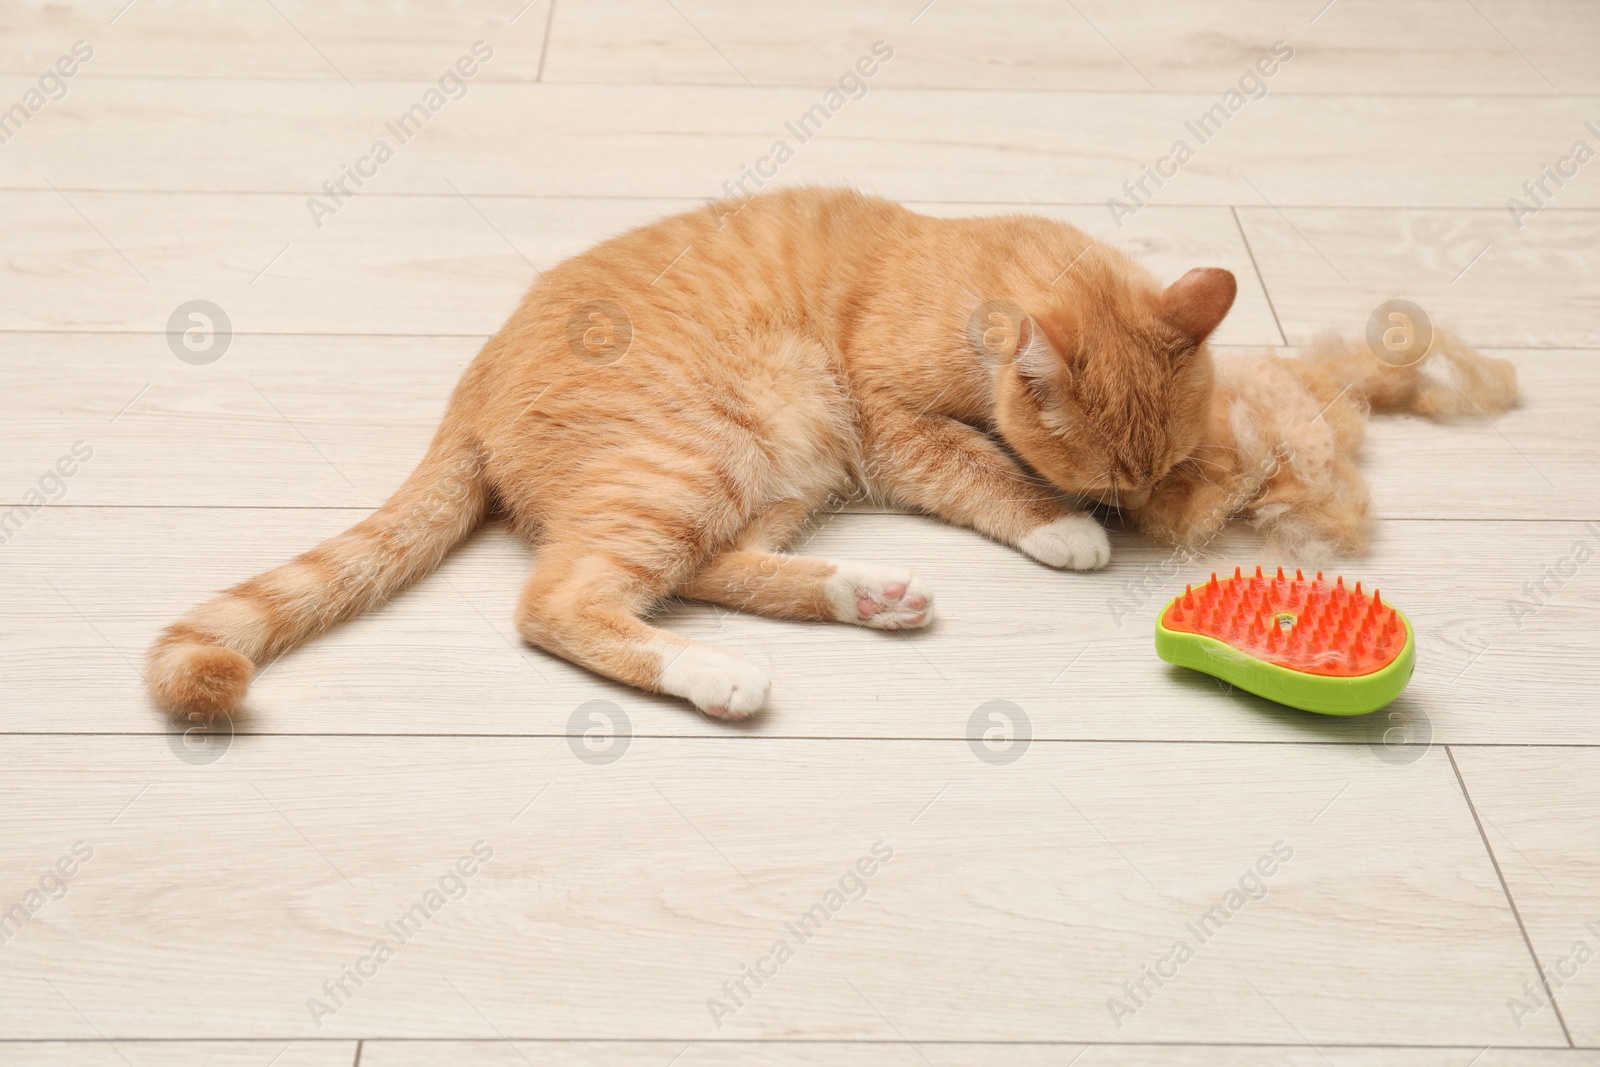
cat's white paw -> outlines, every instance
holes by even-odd
[[[1103,528],[1091,516],[1079,514],[1067,516],[1035,529],[1023,538],[1018,547],[1031,557],[1050,566],[1082,570],[1100,569],[1108,563],[1111,555],[1109,541]]]
[[[710,647],[690,643],[686,646],[657,649],[663,659],[658,684],[663,692],[686,699],[707,715],[718,719],[739,720],[748,718],[764,705],[771,685],[766,673],[754,665]]]
[[[889,631],[917,628],[927,625],[933,618],[933,597],[910,571],[898,567],[856,563],[838,563],[836,573],[825,581],[825,591],[839,621]]]

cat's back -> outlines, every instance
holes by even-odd
[[[852,190],[804,187],[763,194],[746,199],[713,202],[621,233],[566,261],[545,276],[553,291],[576,286],[620,291],[649,290],[651,295],[703,296],[705,283],[730,284],[769,294],[780,287],[773,284],[780,277],[813,284],[831,274],[837,276],[869,256],[874,243],[890,239],[913,215],[895,203]]]
[[[896,243],[918,216],[889,201],[845,189],[797,188],[705,205],[619,233],[544,272],[487,347],[469,377],[487,386],[508,379],[590,378],[585,369],[642,354],[636,343],[648,337],[652,362],[685,360],[691,351],[724,348],[753,333],[796,333],[830,346],[847,319],[865,276],[880,266],[885,248]]]

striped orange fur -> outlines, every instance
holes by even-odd
[[[1075,494],[1131,506],[1198,444],[1213,388],[1205,339],[1231,307],[1236,283],[1226,270],[1197,269],[1167,288],[1127,257],[1065,224],[1034,217],[934,219],[852,191],[806,189],[711,205],[617,236],[545,273],[463,376],[427,456],[398,492],[372,517],[284,565],[228,590],[165,630],[150,651],[148,681],[158,703],[179,717],[204,720],[236,711],[257,665],[376,604],[431,569],[493,510],[537,547],[537,568],[523,590],[514,621],[525,640],[613,679],[686,698],[710,716],[744,718],[764,703],[768,680],[758,668],[717,649],[684,640],[643,620],[652,605],[674,593],[776,617],[844,621],[887,630],[926,625],[933,599],[909,571],[784,554],[815,511],[860,493],[948,519],[1059,567],[1103,567],[1110,549],[1100,525],[1068,503]]]

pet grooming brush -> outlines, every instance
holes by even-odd
[[[1219,580],[1215,573],[1200,587],[1189,586],[1163,608],[1156,623],[1156,649],[1162,660],[1209,674],[1262,697],[1306,711],[1332,715],[1363,715],[1379,709],[1393,701],[1409,681],[1415,662],[1413,629],[1405,616],[1381,598],[1377,590],[1364,594],[1359,582],[1347,589],[1342,576],[1328,584],[1320,571],[1310,580],[1297,570],[1288,578],[1280,566],[1274,576],[1265,576],[1259,566],[1251,577],[1236,568],[1233,577]]]

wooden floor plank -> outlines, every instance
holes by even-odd
[[[187,80],[195,77],[289,79],[363,83],[377,79],[435,82],[479,39],[492,44],[493,58],[473,77],[532,82],[537,77],[550,0],[453,0],[448,4],[400,0],[356,0],[330,5],[308,0],[273,0],[273,4],[245,5],[199,0],[17,0],[0,9],[0,72],[37,76],[81,38],[95,51],[76,77],[148,76]]]
[[[1299,344],[1331,323],[1366,322],[1381,304],[1396,297],[1414,301],[1437,324],[1448,326],[1480,346],[1594,346],[1600,343],[1600,297],[1593,286],[1570,285],[1566,279],[1593,276],[1600,268],[1600,213],[1549,207],[1535,215],[1520,215],[1520,229],[1509,210],[1476,213],[1287,208],[1281,211],[1262,206],[1237,210],[1288,339]],[[1500,301],[1513,291],[1524,295],[1515,310]]]
[[[0,321],[9,330],[123,330],[164,332],[177,306],[197,298],[220,305],[235,331],[279,333],[446,334],[487,335],[497,329],[541,271],[613,235],[700,204],[682,199],[378,197],[355,201],[318,231],[311,225],[302,198],[75,192],[69,203],[54,192],[0,194],[20,220],[0,240],[10,256],[0,263]],[[1227,208],[1151,208],[1118,230],[1095,208],[1038,206],[1034,213],[1072,223],[1119,245],[1169,281],[1200,264],[1230,267],[1241,279],[1241,298],[1216,340],[1224,343],[1271,344],[1279,335],[1238,227]],[[1015,214],[1014,204],[910,205],[944,215]],[[155,365],[175,365],[164,339],[157,339]],[[80,298],[85,289],[97,295],[91,303]]]
[[[1600,385],[1593,372],[1595,351],[1489,351],[1516,364],[1521,401],[1518,408],[1494,420],[1474,415],[1445,426],[1418,417],[1372,417],[1360,461],[1372,492],[1375,513],[1386,517],[1511,519],[1562,518],[1591,520],[1600,509],[1600,475],[1591,459],[1599,442],[1590,443],[1589,436],[1600,431],[1585,414],[1600,405]]]
[[[1459,1067],[1477,1054],[1476,1067],[1588,1067],[1600,1059],[1593,1050],[1473,1048],[1343,1048],[1324,1043],[1317,1046],[1215,1046],[935,1043],[745,1042],[544,1042],[496,1039],[471,1041],[366,1041],[359,1067],[430,1067],[441,1062],[466,1067],[521,1067],[565,1064],[628,1067],[659,1067],[679,1057],[673,1067],[726,1067],[730,1065],[817,1067],[916,1067],[923,1064],[956,1066],[981,1063],[1004,1067],[1058,1067],[1064,1057],[1092,1052],[1096,1062],[1121,1067],[1151,1064],[1161,1067],[1319,1067]],[[0,1042],[0,1055],[10,1067],[234,1067],[343,1067],[352,1064],[354,1042],[296,1042],[273,1064],[262,1060],[287,1042],[75,1042]]]
[[[476,1037],[708,1039],[1313,1042],[1551,1046],[1561,1040],[1550,1015],[1515,1029],[1501,1003],[1533,966],[1442,750],[1400,769],[1343,747],[1036,745],[1017,763],[994,766],[961,745],[635,740],[613,763],[580,760],[564,741],[260,739],[206,765],[186,765],[156,738],[12,738],[0,792],[5,868],[25,875],[87,848],[61,898],[45,903],[0,953],[1,1037],[60,1038],[127,1037]],[[1159,986],[1116,1012],[1109,1001],[1184,940],[1191,955]],[[769,976],[727,1013],[708,1003],[752,965]],[[349,965],[365,973],[335,1002],[325,989]],[[387,928],[416,904],[422,913],[397,933]],[[762,962],[784,940],[793,958]],[[818,905],[810,928],[786,927]],[[388,937],[390,957],[366,959]]]
[[[481,83],[431,116],[421,132],[403,139],[386,128],[425,94],[419,83],[208,79],[87,79],[40,112],[0,152],[0,189],[247,191],[317,195],[349,165],[368,171],[355,202],[376,194],[450,194],[446,178],[465,194],[717,197],[756,166],[782,184],[850,184],[900,200],[1105,203],[1177,205],[1253,204],[1504,209],[1505,201],[1583,137],[1596,112],[1592,96],[1403,96],[1270,94],[1231,112],[1221,103],[1226,86],[1206,94],[958,92],[878,87],[797,133],[788,128],[825,98],[825,89]],[[1600,208],[1600,181],[1572,180],[1557,197],[1563,208]],[[0,77],[0,99],[20,97],[32,79]],[[1226,116],[1198,135],[1187,127],[1215,106]],[[379,139],[393,154],[381,165],[362,162]],[[1180,166],[1169,160],[1179,139],[1193,156]],[[1144,174],[1147,165],[1170,173],[1158,189]],[[777,165],[779,139],[793,156]],[[1415,144],[1426,130],[1426,149],[1402,150]],[[1123,187],[1144,180],[1142,195]]]
[[[1008,4],[1003,18],[991,7],[942,2],[868,5],[837,0],[798,7],[703,0],[679,4],[680,13],[652,0],[562,0],[553,22],[547,81],[746,84],[825,84],[836,80],[876,39],[891,42],[896,54],[884,81],[901,86],[1008,89],[1224,91],[1279,39],[1292,45],[1295,57],[1268,83],[1274,92],[1359,91],[1378,93],[1593,92],[1600,83],[1584,49],[1600,35],[1595,9],[1576,0],[1522,4],[1486,3],[1471,18],[1447,0],[1388,5],[1377,0],[1344,0],[1335,11],[1255,0],[1195,5],[1124,4],[1095,0],[1066,5],[1037,0]]]
[[[1279,39],[1292,43],[1296,56],[1269,84],[1277,92],[1582,94],[1600,88],[1585,48],[1600,32],[1593,6],[1579,0],[1481,3],[1469,19],[1450,0],[1415,0],[1399,6],[1375,0],[1342,0],[1337,12],[1250,0],[1195,6],[1085,0],[1073,7],[1032,0],[1009,4],[1004,18],[981,6],[938,3],[861,5],[835,0],[805,6],[700,0],[672,7],[649,0],[564,0],[556,15],[544,70],[546,81],[755,85],[821,85],[835,81],[877,39],[895,47],[892,85],[929,88],[1222,92]],[[431,79],[455,58],[456,42],[491,39],[498,50],[484,80],[535,81],[548,7],[545,1],[440,5],[400,2],[329,5],[280,0],[278,12],[200,0],[144,0],[124,11],[125,0],[36,0],[9,4],[0,18],[0,72],[28,75],[46,68],[77,37],[96,44],[92,75],[342,80]],[[1027,34],[1028,49],[1016,49],[1018,29]]]
[[[1449,1049],[1356,1049],[1321,1046],[1217,1047],[958,1044],[794,1044],[710,1043],[545,1044],[516,1041],[431,1043],[368,1041],[362,1057],[362,1067],[425,1067],[442,1061],[466,1067],[519,1067],[564,1064],[628,1067],[729,1067],[734,1064],[761,1067],[964,1067],[981,1064],[996,1067],[1059,1067],[1078,1055],[1084,1063],[1117,1067],[1443,1067],[1459,1067],[1479,1056],[1473,1067],[1576,1067],[1594,1064],[1600,1055],[1591,1051],[1457,1047]]]
[[[803,550],[821,556],[907,565],[929,582],[940,618],[929,631],[894,636],[844,626],[770,621],[691,604],[671,607],[660,624],[752,659],[775,679],[769,710],[743,728],[706,720],[684,705],[619,687],[521,644],[509,622],[517,593],[534,560],[498,526],[477,537],[437,573],[397,601],[280,660],[259,678],[240,731],[565,734],[578,707],[593,699],[612,701],[637,734],[967,738],[979,707],[999,699],[1019,705],[1035,737],[1354,742],[1362,759],[1405,761],[1423,750],[1389,751],[1392,742],[1600,743],[1595,717],[1572,695],[1599,684],[1593,636],[1600,628],[1600,578],[1577,546],[1600,544],[1600,528],[1573,523],[1391,522],[1368,560],[1340,567],[1405,609],[1418,631],[1418,668],[1407,692],[1386,712],[1352,721],[1313,716],[1272,705],[1158,661],[1149,638],[1155,615],[1171,594],[1215,568],[1266,558],[1243,537],[1220,540],[1208,560],[1188,564],[1127,534],[1113,535],[1114,565],[1095,574],[1056,573],[968,532],[912,516],[841,515],[824,525]],[[0,552],[5,633],[0,655],[13,699],[0,706],[0,730],[29,732],[161,730],[164,725],[142,694],[137,663],[157,631],[210,593],[287,559],[357,520],[356,511],[45,508]]]
[[[1533,749],[1457,749],[1453,752],[1482,828],[1543,967],[1548,985],[1578,1046],[1600,1046],[1600,891],[1600,848],[1596,847],[1594,827],[1600,822],[1600,751]],[[1504,1012],[1530,1029],[1539,1016],[1553,1014],[1535,975],[1533,987],[1506,990]]]
[[[355,1062],[356,1041],[304,1042],[276,1041],[239,1042],[199,1041],[112,1041],[0,1042],[0,1060],[10,1067],[351,1067]]]

